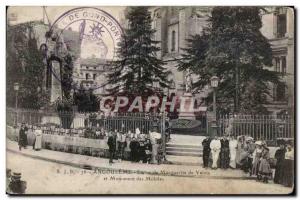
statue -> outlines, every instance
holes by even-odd
[[[186,74],[185,77],[185,82],[186,92],[189,93],[191,92],[192,88],[193,80],[192,79],[190,70],[188,69]]]

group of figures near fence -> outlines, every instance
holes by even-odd
[[[41,149],[42,147],[42,133],[41,126],[35,126],[32,132],[34,136],[34,138],[31,137],[30,139],[34,140],[31,142],[32,146],[33,149],[37,151]],[[19,131],[19,135],[18,140],[19,149],[21,152],[22,148],[27,148],[28,144],[28,134],[29,128],[24,124],[26,123],[22,123]]]
[[[226,169],[230,168],[235,169],[240,169],[247,173],[252,177],[256,177],[257,180],[265,183],[274,178],[274,183],[281,184],[292,188],[294,181],[294,155],[293,140],[288,141],[283,139],[277,141],[278,149],[275,154],[275,158],[270,158],[270,149],[266,141],[260,140],[255,141],[253,137],[244,135],[236,137],[229,134],[228,136],[218,137],[207,137],[202,141],[203,151],[203,167],[215,169],[219,168]],[[147,134],[142,127],[134,130],[128,130],[128,132],[120,130],[106,130],[102,127],[89,127],[81,129],[65,129],[53,126],[40,125],[30,126],[22,123],[19,132],[19,150],[28,145],[28,139],[33,141],[29,142],[33,145],[33,149],[38,150],[42,149],[42,136],[51,135],[69,136],[76,138],[88,138],[94,140],[102,140],[107,144],[108,152],[109,163],[112,164],[115,160],[119,162],[123,160],[130,160],[133,162],[140,162],[150,164],[160,164],[165,159],[163,151],[163,139],[161,134],[158,129],[149,131]],[[170,139],[168,130],[166,136],[166,140]],[[32,137],[28,137],[28,132],[34,133]]]
[[[282,139],[277,142],[280,147],[275,154],[275,158],[270,158],[270,149],[265,141],[255,141],[252,137],[246,136],[238,136],[236,139],[232,136],[216,137],[213,138],[207,137],[202,141],[203,151],[203,167],[206,168],[210,167],[214,169],[220,168],[225,169],[231,168],[234,169],[238,168],[249,174],[249,176],[255,176],[257,180],[266,183],[273,178],[273,168],[275,168],[274,183],[281,184],[292,188],[294,181],[294,153],[293,142]]]
[[[150,164],[156,163],[159,164],[163,161],[163,151],[161,141],[161,136],[156,132],[152,132],[148,135],[141,133],[138,127],[136,131],[133,135],[133,133],[117,132],[119,131],[110,132],[108,138],[107,143],[109,147],[109,163],[112,165],[114,157],[120,163],[124,157],[124,148],[128,145],[126,138],[130,137],[129,147],[130,149],[130,158],[131,162],[140,162]]]
[[[110,130],[108,131],[102,128],[96,127],[94,131],[93,128],[81,129],[69,129],[57,128],[56,126],[36,125],[27,125],[24,123],[22,123],[19,130],[18,141],[20,151],[23,148],[27,148],[28,144],[32,144],[34,150],[40,150],[42,147],[42,143],[47,144],[47,142],[42,142],[42,136],[53,135],[66,137],[81,138],[96,140],[106,141],[108,148],[108,155],[105,157],[109,157],[109,163],[113,164],[112,163],[115,158],[119,163],[123,160],[130,160],[133,162],[141,162],[151,164],[160,164],[163,159],[162,136],[157,130],[150,131],[146,133],[137,128],[133,131],[129,130],[128,132],[115,130],[113,131]],[[53,141],[54,144],[59,141]],[[100,147],[98,148],[106,148],[104,146]],[[125,155],[129,152],[129,156]],[[64,146],[68,146],[66,143]]]

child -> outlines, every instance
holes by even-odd
[[[260,162],[259,169],[259,174],[261,177],[264,183],[268,183],[268,179],[270,179],[272,175],[272,173],[269,161],[270,157],[269,148],[268,149],[266,145],[263,145],[262,157]]]

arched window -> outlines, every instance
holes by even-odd
[[[176,39],[176,33],[173,29],[171,37],[171,50],[172,52],[175,51]]]

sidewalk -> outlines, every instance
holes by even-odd
[[[141,174],[146,174],[168,176],[192,177],[197,178],[206,177],[204,178],[223,179],[251,179],[249,176],[240,170],[235,170],[229,169],[225,170],[219,169],[215,170],[202,168],[202,166],[171,165],[165,164],[157,165],[153,164],[137,163],[132,163],[128,161],[117,162],[111,165],[108,163],[108,159],[68,153],[43,149],[39,151],[34,151],[30,146],[26,149],[22,149],[22,151],[19,151],[17,142],[7,140],[6,145],[7,151],[28,157],[56,163],[63,164],[79,168],[93,170],[110,170]]]

